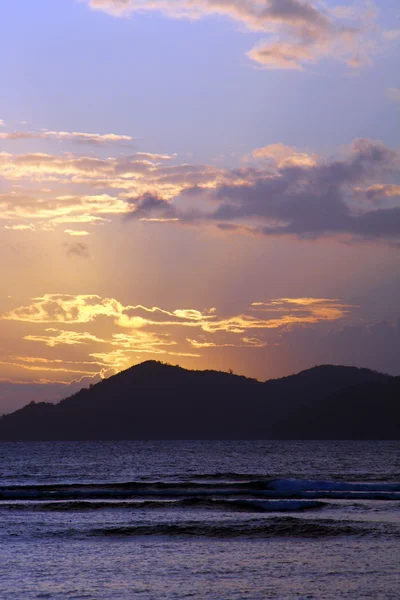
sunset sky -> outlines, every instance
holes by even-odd
[[[190,368],[228,370],[263,380],[288,375],[314,365],[328,363],[362,366],[400,375],[400,8],[398,0],[338,2],[291,0],[7,0],[0,6],[0,252],[0,413],[11,411],[33,400],[55,400],[141,361],[155,359]]]

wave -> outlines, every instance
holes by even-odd
[[[24,502],[0,503],[0,510],[12,510],[21,511],[25,510],[36,511],[89,511],[114,509],[131,510],[146,510],[157,509],[161,510],[172,509],[190,509],[195,508],[199,509],[220,510],[227,512],[265,513],[286,512],[292,512],[312,510],[325,506],[325,502],[313,501],[298,501],[288,500],[284,501],[240,500],[225,500],[209,498],[193,497],[181,500],[155,501],[132,501],[128,502],[112,501],[84,501],[76,500],[72,501],[40,502]]]
[[[355,482],[328,480],[278,479],[229,473],[218,473],[214,475],[204,475],[202,481],[196,479],[167,481],[158,480],[109,483],[72,483],[0,486],[0,503],[6,501],[95,500],[164,499],[181,499],[190,498],[254,500],[298,500],[319,501],[329,499],[374,500],[400,500],[400,484],[392,482]]]
[[[370,492],[400,492],[400,483],[365,482],[353,482],[326,480],[308,480],[286,479],[276,479],[269,483],[272,489],[279,491],[289,492],[304,491],[318,491],[327,492],[331,491]]]
[[[58,540],[64,538],[128,538],[151,537],[188,538],[241,539],[286,538],[325,538],[343,536],[368,536],[372,534],[376,537],[382,534],[396,537],[400,535],[398,529],[386,525],[372,526],[368,524],[356,521],[314,520],[298,518],[290,516],[281,517],[277,516],[264,519],[250,519],[239,521],[235,521],[231,519],[222,521],[167,521],[143,522],[126,525],[120,525],[82,528],[82,527],[53,528],[45,530],[36,529],[33,537],[44,538],[54,537]]]
[[[169,523],[156,523],[125,526],[95,528],[90,531],[88,535],[106,537],[129,537],[152,536],[187,537],[230,538],[259,538],[282,537],[302,537],[313,538],[352,535],[360,535],[369,533],[368,527],[354,523],[343,523],[331,521],[316,522],[288,517],[283,519],[277,518],[264,521],[226,522],[211,523],[199,522]]]

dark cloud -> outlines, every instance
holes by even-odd
[[[84,258],[88,258],[89,256],[89,250],[88,245],[82,242],[77,242],[75,243],[71,243],[65,244],[66,250],[68,256],[76,256]]]
[[[238,221],[242,223],[246,220],[255,221],[264,235],[292,235],[300,237],[315,237],[344,234],[361,238],[383,238],[394,240],[400,237],[400,207],[381,208],[361,211],[355,201],[357,194],[355,187],[379,177],[383,178],[399,171],[399,156],[382,144],[365,140],[358,140],[352,145],[350,154],[346,159],[332,161],[322,164],[302,166],[283,166],[273,175],[258,172],[258,177],[252,174],[250,182],[242,185],[220,185],[213,192],[196,190],[197,194],[212,195],[219,205],[214,211],[202,215],[205,220],[218,221],[220,228],[228,228],[223,222],[228,223]]]
[[[384,239],[394,243],[400,238],[399,209],[400,179],[400,153],[390,149],[381,143],[363,139],[354,141],[344,158],[324,161],[316,156],[298,152],[291,147],[275,144],[261,148],[246,157],[247,160],[260,159],[255,165],[234,169],[221,169],[208,165],[161,165],[145,160],[137,160],[137,155],[104,160],[91,157],[57,156],[42,154],[31,154],[15,156],[3,154],[0,161],[0,168],[11,177],[26,177],[38,172],[47,177],[55,177],[64,182],[73,181],[106,188],[113,186],[125,190],[117,197],[105,193],[94,196],[54,196],[46,194],[26,196],[14,192],[0,195],[0,206],[3,218],[13,220],[42,218],[48,221],[50,211],[54,222],[79,222],[84,217],[96,221],[108,214],[128,215],[135,219],[178,220],[184,224],[216,223],[219,228],[266,235],[288,235],[303,238],[317,238],[323,236],[344,236],[356,239]],[[88,255],[83,244],[73,244],[68,254]],[[167,155],[145,155],[149,158],[169,159]]]
[[[151,218],[155,212],[159,218],[174,218],[176,213],[173,205],[169,202],[151,194],[146,194],[138,198],[131,201],[134,205],[134,207],[131,213],[129,213],[129,218],[141,219],[142,218]]]

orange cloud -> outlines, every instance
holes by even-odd
[[[67,229],[63,232],[71,236],[78,237],[91,235],[88,232],[84,230],[77,230]]]
[[[27,355],[5,356],[0,363],[13,370],[49,372],[49,376],[53,373],[63,372],[72,374],[91,375],[110,370],[119,371],[147,357],[163,357],[202,358],[204,352],[219,348],[248,348],[261,349],[268,345],[272,330],[283,332],[294,327],[303,327],[338,321],[345,318],[353,307],[333,299],[309,298],[284,298],[263,302],[253,302],[246,311],[231,315],[221,315],[216,308],[204,309],[192,308],[168,310],[140,305],[125,305],[114,298],[103,298],[97,295],[76,295],[47,294],[33,299],[30,304],[17,307],[0,315],[0,319],[11,322],[28,324],[35,330],[26,332],[23,338],[24,343],[43,345],[51,355],[47,357]],[[54,327],[42,327],[50,322]]]
[[[389,88],[388,93],[389,97],[396,102],[399,102],[400,104],[400,89],[396,88]]]
[[[132,136],[113,134],[114,133],[105,134],[78,132],[52,131],[45,130],[38,132],[33,132],[15,131],[8,133],[0,133],[0,140],[9,141],[14,141],[32,139],[54,139],[60,141],[72,141],[89,144],[98,145],[103,145],[107,143],[126,142],[132,141]]]
[[[276,163],[278,168],[283,168],[287,166],[316,166],[318,157],[314,154],[310,154],[299,152],[294,148],[280,143],[272,144],[253,150],[251,157],[255,159],[265,159]]]
[[[5,229],[17,231],[35,231],[35,226],[32,224],[27,225],[25,224],[18,224],[16,225],[4,225]]]
[[[40,342],[50,347],[54,347],[60,345],[67,345],[86,344],[90,342],[95,342],[104,343],[104,340],[87,332],[79,332],[55,329],[56,328],[46,328],[45,331],[46,335],[30,335],[24,336],[24,340]]]
[[[4,365],[9,368],[11,367],[31,371],[43,371],[49,373],[65,373],[85,375],[93,375],[97,373],[99,362],[94,362],[84,363],[93,365],[95,368],[90,371],[84,368],[72,367],[66,362],[60,359],[59,366],[54,366],[55,362],[56,361],[35,359],[39,364],[33,364],[25,358],[21,357],[17,357],[17,359],[4,360],[0,360],[0,365]],[[82,363],[72,363],[78,365]]]
[[[361,193],[365,195],[366,199],[373,202],[382,200],[386,198],[391,198],[400,197],[400,185],[390,184],[375,184],[365,188],[356,188],[355,191]]]
[[[24,321],[32,323],[53,323],[57,322],[70,323],[87,323],[92,321],[98,316],[118,317],[123,313],[124,307],[117,301],[111,298],[106,298],[102,299],[96,295],[78,295],[46,294],[42,297],[34,298],[32,304],[28,306],[18,308],[2,315],[0,319],[7,320]]]
[[[257,302],[251,305],[253,310],[264,312],[283,312],[287,311],[292,314],[282,316],[278,321],[283,320],[285,325],[302,324],[315,324],[324,321],[334,321],[342,318],[349,314],[349,313],[354,306],[341,303],[340,300],[311,298],[281,298],[267,303]]]

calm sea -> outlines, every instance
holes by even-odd
[[[122,599],[164,600],[188,598],[213,600],[306,599],[400,599],[400,442],[254,442],[120,442],[0,443],[0,599]]]

